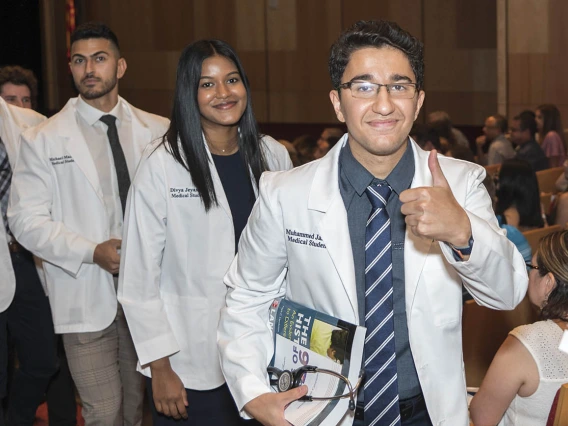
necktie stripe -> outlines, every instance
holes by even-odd
[[[388,316],[384,318],[382,322],[371,331],[372,332],[368,334],[365,340],[365,343],[369,343],[375,334],[389,321],[392,316],[390,313]],[[379,308],[379,306],[377,306],[377,308],[375,310]]]
[[[381,425],[400,426],[400,420],[396,359],[394,327],[392,258],[391,237],[391,224],[386,207],[391,191],[390,187],[386,185],[368,186],[366,193],[372,207],[366,226],[365,241],[365,323],[367,330],[365,341],[365,357],[364,366],[367,379],[364,385],[364,420],[366,426]]]
[[[379,308],[388,298],[392,296],[392,293],[393,291],[391,287],[379,301],[366,315],[365,320],[368,320],[375,310]]]
[[[397,378],[396,372],[384,385],[374,397],[369,402],[365,404],[365,411],[371,408],[377,401],[395,382]],[[378,416],[379,419],[384,412],[386,412],[390,408],[389,403]],[[398,394],[392,399],[391,403],[399,398]]]
[[[374,375],[366,380],[365,389],[368,385],[369,387],[377,377],[395,360],[396,354],[392,354],[392,355],[381,367]]]
[[[0,138],[0,210],[5,229],[7,233],[10,233],[7,218],[7,213],[9,198],[12,176],[12,171],[8,156],[7,150],[3,141]]]
[[[365,294],[366,298],[376,287],[392,270],[392,264],[389,264],[389,265],[386,270],[382,273],[372,285],[368,287]]]
[[[369,248],[377,238],[381,236],[386,229],[390,226],[390,221],[388,221],[381,226],[381,227],[366,244],[365,248],[366,252]]]
[[[372,362],[375,357],[377,357],[382,350],[383,349],[393,340],[394,336],[394,332],[393,331],[383,342],[371,355],[367,357],[365,364],[365,366],[366,366]]]
[[[390,240],[387,245],[383,247],[381,251],[367,267],[365,271],[366,275],[369,272],[382,257],[385,253],[390,252],[391,245]]]

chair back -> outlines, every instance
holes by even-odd
[[[547,422],[547,426],[568,426],[568,383],[561,386],[556,395],[551,408]]]
[[[467,387],[479,387],[497,351],[511,330],[518,326],[535,322],[538,318],[537,312],[532,307],[527,297],[512,311],[499,311],[478,305],[474,300],[470,300],[465,303],[463,309],[462,331],[463,335],[463,354]]]
[[[502,164],[495,164],[493,165],[487,165],[483,167],[487,170],[486,171],[487,175],[491,177],[491,178],[495,178],[499,173],[499,172],[501,165]]]
[[[536,174],[540,192],[556,194],[558,192],[556,188],[556,182],[560,175],[564,173],[564,167],[555,167],[535,172]]]
[[[532,230],[523,232],[523,234],[527,240],[532,250],[533,254],[536,252],[540,239],[549,234],[563,229],[560,225],[552,225],[549,226]]]

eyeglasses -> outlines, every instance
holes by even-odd
[[[416,83],[399,83],[381,84],[364,81],[349,81],[338,86],[337,89],[350,89],[353,97],[364,99],[372,99],[377,97],[382,86],[386,87],[387,93],[394,99],[412,99],[415,95],[417,91]]]
[[[284,392],[300,386],[305,382],[304,375],[308,373],[318,374],[317,373],[329,374],[343,381],[348,388],[348,392],[341,395],[324,396],[320,397],[309,395],[305,395],[298,400],[303,401],[311,401],[334,400],[349,398],[349,409],[355,411],[355,399],[357,395],[358,388],[360,387],[364,374],[364,370],[360,371],[357,383],[353,386],[347,377],[331,370],[315,367],[317,366],[306,365],[294,370],[281,370],[275,367],[268,367],[267,370],[270,375],[276,376],[276,379],[270,378],[270,384],[277,387],[278,392]]]
[[[539,266],[531,264],[527,262],[526,263],[526,267],[531,270],[534,269],[539,270],[540,268]]]

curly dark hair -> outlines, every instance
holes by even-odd
[[[544,320],[552,320],[556,319],[568,322],[568,230],[563,230],[549,234],[542,238],[539,244],[536,260],[539,267],[538,272],[541,278],[550,273],[554,276],[556,283],[555,288],[551,291],[545,304],[542,308],[540,316]]]
[[[32,105],[35,109],[38,90],[38,82],[32,70],[16,65],[8,65],[0,68],[0,89],[5,83],[10,83],[19,86],[24,85],[29,88],[32,100]]]
[[[380,48],[386,46],[400,50],[405,54],[416,77],[416,90],[422,90],[424,79],[424,67],[423,44],[416,38],[393,22],[382,20],[373,20],[371,21],[359,21],[342,33],[337,41],[332,45],[328,65],[333,88],[337,89],[341,83],[341,79],[352,55],[357,50],[368,47]]]

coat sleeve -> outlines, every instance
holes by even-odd
[[[23,132],[20,141],[20,153],[12,179],[10,201],[8,215],[10,229],[17,241],[38,257],[63,269],[75,277],[83,263],[93,263],[93,254],[97,244],[65,226],[62,222],[53,220],[51,214],[52,205],[55,189],[48,155],[44,152],[45,143],[39,135],[36,140],[27,140],[27,132]]]
[[[246,403],[260,395],[271,391],[266,370],[273,354],[273,337],[268,325],[268,314],[270,305],[274,299],[285,295],[286,291],[285,277],[287,269],[287,256],[283,230],[283,221],[280,208],[275,200],[274,188],[269,184],[278,173],[263,173],[260,183],[259,197],[240,240],[238,253],[225,276],[225,283],[229,288],[226,300],[226,307],[222,310],[218,333],[221,366],[229,387],[240,411]]]
[[[492,206],[491,200],[483,184],[485,173],[483,168],[479,167],[469,171],[464,178],[467,179],[467,190],[464,207],[470,220],[474,242],[472,252],[468,261],[458,261],[453,254],[453,250],[446,244],[439,244],[447,260],[456,270],[461,277],[464,285],[478,304],[494,309],[511,310],[522,301],[526,294],[528,283],[528,276],[524,259],[516,247],[499,227]]]
[[[137,173],[132,183],[128,198],[123,229],[123,234],[118,292],[118,299],[123,307],[141,366],[156,360],[179,352],[180,348],[172,329],[161,297],[160,288],[162,258],[166,240],[167,212],[167,196],[164,167],[160,159],[160,152],[155,151],[151,144],[147,149],[147,154],[138,167]]]

